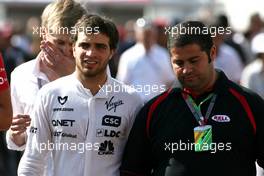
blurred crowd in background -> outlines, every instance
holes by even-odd
[[[127,21],[123,24],[118,24],[120,39],[118,48],[110,63],[110,68],[112,76],[130,85],[139,84],[166,84],[174,79],[172,71],[170,71],[169,62],[170,58],[166,46],[167,38],[165,34],[165,26],[173,26],[184,19],[170,20],[172,19],[156,19],[150,20],[144,19],[132,19]],[[256,92],[264,98],[264,35],[261,35],[264,30],[264,21],[260,14],[254,12],[249,19],[249,25],[246,30],[237,32],[232,30],[231,34],[217,34],[214,38],[218,53],[215,63],[215,67],[223,70],[231,80],[249,88]],[[10,74],[15,67],[25,62],[35,58],[38,53],[41,39],[39,35],[32,29],[40,28],[40,17],[30,17],[23,26],[18,26],[11,20],[5,20],[0,23],[0,51],[3,56],[9,81],[10,79]],[[20,152],[11,151],[6,148],[5,138],[5,134],[1,132],[0,147],[0,176],[7,176],[16,176],[17,165],[21,156]],[[224,27],[230,26],[228,18],[225,14],[217,14],[214,18],[210,16],[200,18],[203,21],[209,26]],[[138,61],[145,55],[152,57],[158,57],[163,59],[161,63],[142,62]],[[145,98],[146,101],[156,95],[153,94]],[[141,30],[137,30],[137,27],[141,27]],[[142,26],[142,20],[145,24]],[[122,65],[118,64],[122,61]],[[153,52],[153,54],[146,54]]]

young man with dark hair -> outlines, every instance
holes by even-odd
[[[48,153],[52,152],[54,167],[53,176],[86,176],[114,176],[119,175],[119,169],[125,144],[134,120],[135,115],[142,105],[142,101],[135,91],[117,81],[107,74],[107,65],[114,53],[117,46],[118,38],[118,33],[115,25],[110,21],[95,15],[84,15],[75,26],[76,32],[73,32],[73,54],[75,58],[76,65],[75,72],[68,76],[56,80],[41,89],[32,115],[32,120],[29,137],[26,149],[19,166],[18,176],[35,176],[43,173],[43,164]],[[115,91],[113,87],[126,87],[126,91]]]
[[[214,69],[213,62],[216,56],[216,49],[212,41],[210,33],[206,32],[206,27],[201,22],[195,21],[188,21],[175,26],[176,28],[185,27],[187,32],[171,33],[169,37],[168,48],[171,55],[171,64],[176,75],[182,86],[181,88],[175,88],[156,97],[147,103],[140,111],[132,128],[125,151],[121,168],[121,176],[145,176],[149,175],[162,176],[212,176],[232,176],[236,175],[245,176],[256,176],[255,160],[262,167],[264,167],[264,120],[263,116],[264,112],[264,101],[256,94],[247,89],[236,84],[229,80],[222,71]],[[191,28],[197,31],[190,33]]]

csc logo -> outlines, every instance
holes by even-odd
[[[105,126],[119,127],[121,123],[121,117],[115,116],[105,115],[102,120],[102,125]]]

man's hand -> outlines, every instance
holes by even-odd
[[[15,116],[14,115],[10,129],[10,135],[11,139],[16,145],[21,146],[25,144],[26,142],[26,138],[25,140],[26,135],[25,133],[27,128],[30,124],[31,120],[29,115],[23,115],[19,114]]]
[[[41,55],[41,59],[44,65],[50,69],[54,72],[55,72],[58,77],[60,77],[68,75],[74,72],[75,66],[75,61],[72,55],[70,56],[66,56],[60,49],[50,42],[46,41],[42,41],[41,44],[40,48],[42,49],[43,55]]]

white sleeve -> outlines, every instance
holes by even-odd
[[[232,71],[232,75],[229,76],[232,77],[233,81],[237,83],[239,83],[241,78],[241,76],[243,69],[243,65],[239,56],[237,53],[234,53],[233,56],[233,60],[234,60],[232,64],[230,63],[231,68],[229,69]]]
[[[40,91],[37,97],[36,103],[35,104],[34,109],[31,115],[32,119],[27,142],[25,152],[21,160],[20,161],[18,169],[18,176],[42,176],[43,174],[44,168],[44,164],[48,156],[49,152],[51,149],[49,147],[51,143],[51,131],[48,118],[49,107],[45,107],[45,104],[49,106],[48,101],[47,102],[48,98],[47,93],[46,95]]]
[[[17,91],[17,87],[19,87],[19,80],[17,75],[15,71],[11,73],[11,81],[10,85],[11,93],[11,98],[13,113],[14,115],[19,114],[24,114],[23,107],[22,108],[22,103],[20,101],[20,97],[18,95]],[[7,146],[8,149],[22,151],[24,150],[26,145],[19,146],[14,143],[11,139],[10,134],[10,129],[9,129],[6,134],[6,138]]]
[[[19,78],[20,78],[18,74],[19,73],[21,72],[19,72],[17,73],[15,69],[11,74],[10,91],[11,89],[11,97],[13,112],[13,114],[22,114],[24,113],[24,109],[23,105],[20,101],[19,93],[17,91],[17,87],[20,87],[20,84],[23,83]]]
[[[164,68],[165,68],[164,70],[166,74],[166,85],[169,86],[167,85],[172,85],[175,80],[177,79],[173,71],[173,70],[170,59],[170,54],[169,56],[168,52],[165,51],[164,60]]]
[[[7,148],[11,150],[14,150],[21,151],[25,150],[26,144],[25,144],[21,146],[16,145],[11,139],[10,132],[10,131],[9,129],[6,133],[6,138]],[[26,142],[27,140],[27,132],[26,134]]]

